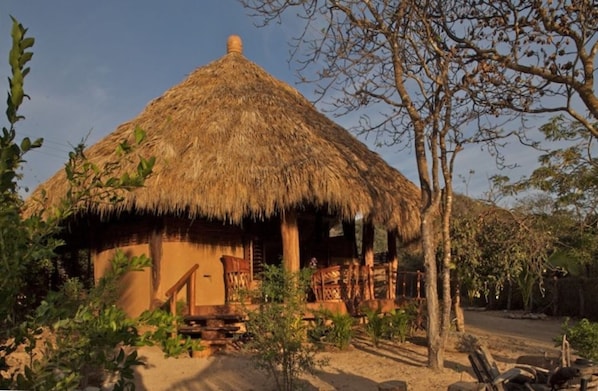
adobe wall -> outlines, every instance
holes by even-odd
[[[130,316],[137,316],[150,307],[151,299],[151,269],[144,269],[143,271],[131,272],[126,275],[122,282],[120,292],[120,297],[118,303]],[[105,273],[108,269],[114,256],[116,249],[108,249],[91,255],[94,265],[94,280],[97,282]],[[147,244],[133,244],[133,245],[118,246],[128,257],[137,256],[148,253],[147,248]]]
[[[231,255],[243,258],[243,246],[231,246],[193,243],[172,241],[164,241],[163,250],[161,283],[157,293],[160,298],[166,299],[164,292],[176,283],[179,278],[195,264],[199,265],[196,274],[196,295],[195,299],[197,305],[213,305],[224,304],[225,300],[223,265],[220,259],[223,255]],[[178,294],[178,300],[185,301],[185,289]]]
[[[238,227],[227,225],[220,222],[193,221],[171,217],[153,218],[120,221],[116,223],[104,224],[95,235],[95,251],[91,251],[94,265],[94,277],[96,281],[104,275],[117,248],[122,249],[129,256],[146,255],[153,258],[160,273],[154,274],[152,269],[129,273],[123,282],[119,303],[130,316],[136,316],[157,302],[166,302],[165,292],[170,288],[195,264],[200,265],[195,275],[196,285],[196,305],[225,304],[223,267],[220,258],[224,255],[243,257],[242,230]],[[176,296],[179,301],[186,301],[186,287]]]

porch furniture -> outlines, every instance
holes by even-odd
[[[226,255],[220,257],[223,264],[225,291],[225,299],[226,303],[231,303],[240,302],[243,296],[243,292],[248,293],[252,279],[251,276],[251,266],[250,261],[242,258]]]
[[[516,390],[523,389],[545,391],[552,389],[547,385],[548,371],[544,369],[530,366],[519,366],[511,368],[504,372],[500,372],[496,363],[490,352],[484,346],[478,346],[468,357],[474,372],[479,383],[485,385],[487,390],[498,391]]]
[[[341,287],[342,280],[341,275],[341,266],[339,265],[318,269],[313,273],[311,283],[313,292],[317,301],[338,301],[342,300]]]

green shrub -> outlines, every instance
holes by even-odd
[[[160,345],[167,356],[177,355],[199,347],[197,341],[185,340],[173,333],[177,326],[175,317],[161,310],[146,311],[137,319],[129,318],[125,312],[116,305],[114,290],[125,274],[141,270],[151,264],[150,260],[144,256],[128,258],[122,251],[117,251],[107,272],[94,287],[86,290],[74,280],[64,285],[62,290],[49,295],[42,303],[30,320],[21,326],[21,338],[16,339],[16,347],[21,346],[31,357],[22,373],[14,372],[0,382],[0,386],[22,389],[49,390],[65,390],[84,389],[88,386],[99,386],[109,378],[114,384],[114,390],[128,390],[133,388],[134,367],[142,364],[137,355],[136,347],[142,345]],[[149,330],[142,335],[138,332],[141,327]],[[34,355],[36,350],[42,355]]]
[[[354,319],[350,314],[337,312],[336,313],[328,310],[322,310],[315,313],[315,325],[309,328],[307,332],[311,341],[318,345],[325,343],[330,344],[342,350],[348,347],[354,334]]]
[[[412,329],[413,315],[408,311],[401,309],[395,309],[388,313],[383,314],[380,309],[375,310],[365,310],[366,320],[365,331],[370,338],[374,346],[378,347],[380,340],[404,342]]]
[[[310,325],[307,329],[307,335],[310,341],[311,342],[319,346],[320,346],[327,342],[326,339],[330,331],[331,326],[329,318],[329,311],[323,310],[319,311],[316,311],[313,313],[314,317],[314,323]]]
[[[308,281],[308,272],[294,273],[288,272],[281,267],[266,265],[262,277],[262,283],[255,297],[264,299],[255,310],[247,310],[248,319],[246,325],[248,333],[251,337],[246,347],[255,353],[252,357],[257,368],[263,370],[274,379],[279,390],[295,390],[298,375],[303,372],[312,372],[316,367],[325,364],[315,358],[315,350],[312,345],[307,343],[307,332],[305,323],[303,319],[306,311],[305,294]]]
[[[49,275],[56,270],[52,261],[56,256],[55,251],[64,244],[61,234],[65,222],[82,208],[97,203],[117,203],[122,201],[124,192],[143,186],[145,179],[152,173],[155,157],[146,159],[133,153],[146,136],[142,129],[136,128],[134,132],[135,143],[124,141],[117,146],[115,158],[98,165],[86,159],[83,142],[71,152],[64,170],[69,185],[60,203],[51,209],[40,210],[30,209],[30,217],[25,218],[22,209],[24,202],[20,194],[19,182],[25,154],[32,149],[41,147],[43,140],[31,140],[27,137],[17,137],[15,126],[24,117],[18,112],[25,96],[23,81],[30,69],[26,66],[34,54],[30,51],[35,39],[26,36],[27,29],[12,17],[12,47],[9,54],[11,72],[6,111],[9,127],[2,127],[0,138],[0,261],[0,389],[61,390],[85,389],[87,385],[99,385],[108,376],[115,381],[114,390],[133,389],[133,366],[140,365],[135,348],[139,343],[158,343],[169,348],[167,353],[190,346],[189,341],[182,343],[165,331],[172,330],[174,318],[161,314],[147,314],[146,318],[131,319],[116,304],[120,280],[126,273],[140,270],[150,265],[150,260],[144,256],[129,258],[122,251],[117,251],[110,268],[94,287],[88,289],[76,278],[67,278],[59,292],[49,291]],[[8,365],[11,354],[21,350],[30,356],[24,368]],[[135,171],[124,173],[120,171],[126,161],[139,160]],[[145,321],[152,324],[154,330],[141,338],[138,331]]]
[[[333,344],[340,349],[346,349],[349,345],[354,334],[354,321],[353,317],[349,314],[345,313],[332,313],[330,318],[332,322],[332,326],[330,331],[328,335],[328,340]]]
[[[137,320],[138,324],[143,326],[147,329],[144,333],[140,335],[137,344],[139,346],[153,346],[158,345],[161,349],[166,357],[174,357],[194,351],[199,351],[203,349],[198,339],[193,339],[188,336],[184,337],[177,334],[179,325],[182,324],[182,317],[174,315],[162,309],[155,309],[157,310],[144,311]]]
[[[385,330],[383,316],[380,310],[366,310],[365,313],[366,317],[365,332],[370,338],[374,346],[378,347],[381,339],[383,339]]]
[[[384,328],[383,337],[386,339],[399,341],[401,343],[405,341],[411,329],[412,317],[409,313],[401,309],[395,309],[384,316]]]
[[[554,341],[560,345],[563,335],[566,335],[570,345],[576,352],[580,356],[592,360],[598,360],[598,323],[583,319],[573,326],[569,326],[569,319],[566,319],[562,326],[562,335]]]

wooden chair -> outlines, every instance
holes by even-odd
[[[341,265],[336,265],[325,268],[318,269],[313,273],[311,283],[312,289],[316,298],[316,301],[342,301],[341,291],[342,291]]]
[[[547,385],[548,371],[540,368],[536,368],[529,366],[518,366],[501,373],[494,359],[489,351],[485,347],[481,346],[473,351],[468,357],[474,372],[479,383],[484,384],[488,390],[497,391],[526,390],[549,391],[550,387]]]
[[[225,290],[225,299],[227,303],[239,302],[244,291],[246,294],[251,285],[251,266],[250,261],[245,259],[227,255],[223,255],[221,259],[223,263]]]

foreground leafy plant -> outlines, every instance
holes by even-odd
[[[25,138],[17,145],[15,124],[25,117],[17,114],[25,96],[23,82],[30,69],[25,65],[31,60],[34,39],[26,36],[27,29],[12,18],[12,48],[8,59],[11,67],[6,113],[10,126],[3,128],[0,137],[0,371],[0,388],[42,390],[71,390],[84,388],[90,384],[98,385],[110,378],[115,390],[133,390],[133,368],[140,364],[135,347],[141,344],[160,344],[168,355],[196,348],[196,343],[171,336],[177,319],[161,311],[147,312],[137,319],[131,319],[116,305],[120,281],[125,274],[138,271],[150,265],[149,259],[144,256],[129,258],[121,251],[116,252],[109,271],[89,290],[76,278],[65,279],[59,291],[49,290],[48,277],[54,267],[55,250],[63,244],[60,235],[64,222],[79,210],[99,202],[116,203],[122,201],[122,193],[141,186],[153,170],[154,158],[134,157],[140,161],[134,173],[119,174],[124,162],[133,158],[135,149],[146,137],[142,129],[135,129],[132,143],[123,140],[115,149],[115,158],[101,165],[90,162],[85,156],[83,144],[78,145],[70,155],[64,171],[70,186],[59,205],[54,208],[38,211],[30,210],[24,218],[23,207],[24,203],[19,192],[20,169],[27,151],[41,146],[42,141]],[[28,362],[9,365],[12,353],[21,349],[29,356]],[[138,331],[141,327],[147,330],[142,336]]]
[[[150,311],[146,311],[141,314],[138,320],[138,324],[143,326],[146,330],[140,337],[137,345],[144,346],[159,346],[166,357],[174,357],[189,353],[193,351],[199,351],[203,349],[198,339],[192,339],[188,337],[177,336],[178,325],[182,324],[182,318],[160,309]],[[177,335],[173,339],[172,335]]]
[[[598,323],[588,321],[590,320],[584,318],[573,326],[569,326],[569,319],[566,319],[562,326],[562,335],[554,341],[560,345],[563,336],[565,334],[570,345],[580,356],[592,360],[598,360]]]
[[[354,335],[354,320],[352,316],[346,313],[334,312],[327,310],[322,310],[315,313],[315,325],[308,329],[308,335],[311,341],[317,344],[328,343],[342,350],[348,347]]]
[[[167,355],[177,355],[197,348],[197,342],[170,336],[175,325],[173,317],[162,311],[147,311],[136,319],[129,318],[123,310],[116,305],[117,298],[114,289],[127,273],[140,271],[150,265],[150,260],[144,256],[128,258],[122,251],[117,251],[111,263],[112,267],[89,291],[75,287],[76,282],[66,285],[66,289],[49,296],[40,306],[33,317],[23,325],[30,337],[23,344],[30,356],[30,362],[25,368],[23,373],[17,373],[10,384],[20,389],[53,390],[57,389],[66,390],[83,389],[90,385],[99,386],[108,381],[114,384],[114,390],[134,390],[134,367],[144,364],[137,356],[136,346],[160,344]],[[141,335],[138,330],[142,327],[150,329]]]
[[[365,331],[370,338],[374,346],[378,348],[380,340],[384,337],[384,322],[383,317],[380,310],[373,310],[369,309],[365,311],[366,318]]]
[[[365,331],[372,341],[373,345],[378,347],[380,340],[386,340],[404,342],[411,331],[414,318],[414,316],[410,309],[394,309],[387,313],[383,314],[380,309],[374,310],[369,309],[365,311],[366,317]]]
[[[262,278],[262,283],[256,296],[268,300],[261,302],[256,310],[248,310],[247,330],[251,338],[247,346],[254,354],[253,359],[256,367],[263,370],[275,379],[278,390],[292,390],[296,388],[299,373],[311,372],[318,366],[324,365],[324,362],[315,358],[316,351],[313,346],[307,343],[306,328],[303,318],[306,310],[305,296],[309,272],[291,273],[278,266],[266,265]]]

